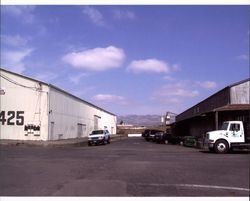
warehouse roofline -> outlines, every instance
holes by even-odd
[[[230,104],[232,105],[228,105],[217,108],[213,110],[214,112],[225,111],[238,111],[249,110],[250,112],[250,104]]]
[[[229,85],[218,91],[210,96],[203,100],[191,107],[181,113],[177,115],[177,119],[178,119],[190,110],[195,108],[197,107],[208,100],[209,99],[210,99],[222,92],[231,88],[232,87],[236,86],[245,82],[246,82],[250,81],[250,78],[249,78],[242,80],[238,82],[232,83],[234,84]],[[183,119],[182,117],[180,121],[190,118],[191,118],[191,117],[187,117],[187,118],[184,117]],[[196,116],[201,115],[199,114],[193,116],[192,117]],[[229,105],[230,103],[230,99],[228,103]],[[214,109],[216,109],[215,107]]]
[[[116,115],[102,108],[95,105],[80,98],[72,94],[71,94],[68,92],[55,86],[51,84],[49,84],[49,87],[53,88],[72,97],[91,106],[95,108],[110,114],[114,116],[116,116]]]
[[[41,83],[47,86],[55,89],[72,97],[86,104],[102,111],[114,116],[116,116],[116,115],[102,108],[95,105],[80,98],[72,94],[71,94],[68,92],[53,85],[30,77],[16,73],[2,68],[0,68],[0,71],[6,72],[23,78],[33,81]]]
[[[8,70],[4,69],[1,67],[0,66],[0,71],[2,71],[15,75],[29,80],[42,83],[43,84],[49,86],[49,84],[39,80],[37,80],[33,78],[19,74]]]

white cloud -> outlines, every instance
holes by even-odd
[[[21,21],[26,24],[31,24],[35,22],[35,16],[33,12],[34,11],[36,7],[35,6],[27,5],[19,5],[17,6],[11,5],[7,6],[3,6],[1,7],[1,11],[2,11],[17,18],[22,19],[19,21]]]
[[[5,51],[1,51],[1,65],[4,67],[17,73],[22,73],[24,70],[25,72],[25,66],[24,61],[28,56],[29,58],[30,54],[34,51],[31,49],[22,49],[24,50],[15,51],[9,50]]]
[[[113,11],[113,15],[115,19],[119,20],[126,19],[132,20],[136,18],[136,16],[133,12],[129,11],[125,10],[127,11],[119,10],[121,9],[117,9]]]
[[[50,82],[58,77],[58,75],[54,73],[50,72],[43,72],[41,73],[40,73],[34,76],[35,78],[35,79],[45,82]]]
[[[95,86],[86,86],[88,87],[84,87],[78,90],[76,90],[72,92],[75,96],[80,97],[84,96],[88,93],[96,88]],[[87,97],[83,97],[84,99]]]
[[[94,96],[93,99],[93,100],[98,101],[108,102],[123,101],[125,100],[124,97],[115,95],[107,94],[98,94]]]
[[[75,85],[79,84],[79,83],[83,77],[85,77],[89,75],[86,73],[81,73],[79,74],[70,76],[69,79],[72,83],[77,84]]]
[[[198,90],[192,89],[187,81],[181,81],[170,84],[168,84],[164,85],[157,90],[153,93],[152,100],[156,100],[163,104],[176,104],[181,103],[185,100],[198,96],[199,94]]]
[[[99,94],[95,95],[92,99],[95,101],[105,103],[112,103],[112,104],[114,103],[122,105],[126,105],[127,103],[126,99],[124,97],[116,95],[110,94]]]
[[[113,46],[108,46],[110,47],[103,48],[99,48],[89,49],[84,51],[78,52],[74,52],[66,54],[62,59],[65,62],[71,65],[76,68],[95,71],[103,71],[114,68],[118,68],[122,65],[125,58],[125,55],[124,50]]]
[[[242,60],[249,60],[249,55],[245,54],[241,54],[243,55],[239,55],[237,58],[237,59]]]
[[[217,86],[216,82],[212,81],[205,81],[201,82],[197,82],[197,84],[201,87],[205,89],[213,89],[217,87]]]
[[[181,68],[180,64],[173,64],[171,70],[174,71],[180,71],[181,69]]]
[[[163,61],[156,59],[148,59],[144,60],[135,60],[130,63],[127,69],[127,70],[132,72],[135,73],[145,73],[143,72],[152,73],[168,73],[170,70],[170,68],[168,64]]]
[[[82,9],[83,14],[85,14],[95,25],[100,26],[105,26],[106,24],[104,20],[103,16],[100,11],[95,8],[88,6],[84,6],[83,11]]]
[[[1,65],[6,68],[17,73],[22,73],[24,72],[26,68],[25,63],[25,59],[30,56],[33,51],[33,48],[28,47],[27,44],[29,40],[29,39],[22,37],[21,36],[17,34],[18,35],[1,35],[1,44],[3,44],[1,50]]]
[[[163,77],[164,80],[171,81],[175,81],[176,79],[174,77],[166,75],[166,76]]]
[[[1,35],[1,41],[2,45],[3,43],[9,46],[14,47],[20,47],[20,46],[22,47],[27,45],[28,39],[25,38],[20,36],[21,35]]]
[[[163,86],[160,91],[161,95],[166,96],[177,97],[181,97],[185,98],[187,97],[191,97],[191,98],[196,96],[200,93],[196,90],[188,89],[185,85],[181,84],[177,83],[179,84],[175,84],[171,85],[173,84]]]

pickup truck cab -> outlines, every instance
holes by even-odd
[[[96,130],[92,131],[89,135],[88,140],[88,144],[89,146],[101,144],[108,144],[106,143],[110,144],[110,134],[108,130]]]
[[[205,140],[208,145],[208,147],[210,151],[214,151],[217,153],[226,153],[230,150],[233,150],[234,148],[245,149],[250,149],[249,136],[249,130],[245,128],[244,130],[244,125],[242,121],[227,121],[222,124],[222,126],[220,130],[219,130],[208,132],[206,134],[206,138]]]

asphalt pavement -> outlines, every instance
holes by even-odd
[[[96,146],[58,147],[4,146],[0,146],[0,196],[155,196],[176,196],[249,196],[249,167],[250,165],[249,152],[238,152],[221,155],[193,148],[185,147],[178,145],[171,145],[157,144],[145,141],[142,137],[122,139],[106,145]]]

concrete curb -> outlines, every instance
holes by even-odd
[[[82,146],[87,146],[88,144],[88,138],[86,137],[84,138],[70,139],[66,139],[50,141],[34,141],[26,140],[28,141],[20,140],[0,140],[0,146],[31,146],[50,147],[63,147]],[[127,138],[127,136],[121,135],[115,134],[117,135],[111,135],[111,142],[119,141]]]

